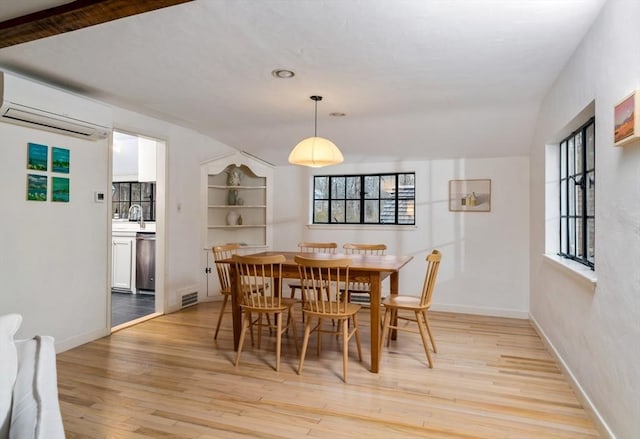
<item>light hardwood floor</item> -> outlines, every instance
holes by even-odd
[[[310,344],[303,375],[296,375],[297,358],[291,337],[283,339],[281,372],[274,372],[275,357],[273,337],[263,337],[261,351],[246,344],[239,368],[234,368],[230,316],[226,316],[217,343],[213,338],[219,303],[204,303],[169,315],[158,317],[58,355],[59,394],[67,438],[278,438],[282,437],[357,438],[594,438],[600,436],[552,358],[528,321],[432,312],[430,318],[438,347],[433,369],[428,368],[419,335],[401,332],[398,340],[384,350],[380,374],[370,374],[368,361],[357,362],[355,344],[350,347],[349,382],[343,384],[340,342],[326,335],[320,359],[315,355],[315,340]],[[359,319],[363,340],[363,359],[368,358],[368,320],[365,309]]]

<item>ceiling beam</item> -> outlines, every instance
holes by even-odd
[[[192,1],[193,0],[146,0],[142,1],[120,0],[77,0],[69,3],[8,20],[0,23],[0,49],[11,46],[76,30],[118,19],[162,8]]]

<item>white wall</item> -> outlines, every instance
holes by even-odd
[[[107,233],[107,203],[94,203],[93,191],[107,191],[108,144],[106,140],[94,142],[0,122],[0,137],[3,143],[0,152],[0,197],[3,206],[0,218],[0,277],[1,281],[0,313],[17,312],[25,317],[17,337],[24,338],[37,334],[54,335],[59,347],[75,346],[108,333],[107,312],[107,247],[109,243]],[[70,152],[70,203],[51,202],[49,196],[46,202],[26,201],[27,147],[28,142],[68,148]]]
[[[640,203],[634,202],[640,198],[640,143],[621,148],[613,147],[613,106],[635,88],[640,88],[640,58],[636,55],[640,42],[640,2],[632,0],[610,0],[544,100],[531,150],[531,315],[582,390],[582,396],[601,417],[602,427],[611,429],[606,433],[621,438],[640,438],[640,323]],[[558,141],[558,134],[587,104],[595,100],[596,123],[596,264],[597,288],[542,257],[545,250],[545,145]]]
[[[526,318],[528,313],[529,219],[528,203],[529,185],[529,160],[525,157],[488,159],[461,159],[357,165],[341,165],[323,169],[310,170],[302,167],[277,167],[275,174],[275,213],[274,246],[276,250],[295,250],[298,241],[336,241],[341,247],[345,242],[386,243],[390,254],[413,255],[414,259],[401,271],[400,288],[402,293],[419,295],[424,277],[425,257],[434,247],[444,252],[432,309]],[[307,226],[310,222],[310,201],[312,186],[312,175],[391,172],[416,172],[416,227],[370,226]],[[448,211],[448,183],[450,179],[487,178],[492,180],[492,208],[490,213],[458,213]],[[388,289],[386,281],[382,288]]]

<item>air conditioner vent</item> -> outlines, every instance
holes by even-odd
[[[5,118],[11,119],[16,122],[21,122],[25,124],[36,125],[49,130],[61,131],[67,134],[90,138],[96,134],[96,130],[94,128],[75,123],[68,121],[61,120],[52,116],[43,116],[34,112],[25,111],[15,108],[8,108],[6,112],[2,116]]]
[[[88,140],[99,140],[108,138],[111,132],[112,115],[111,110],[108,106],[74,94],[23,78],[0,71],[0,121],[9,123],[81,138]]]
[[[197,292],[193,292],[191,293],[183,294],[181,297],[181,308],[184,308],[198,303],[198,294]]]

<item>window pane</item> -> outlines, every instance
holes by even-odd
[[[414,200],[399,200],[398,219],[398,224],[415,224],[414,213]]]
[[[130,184],[128,183],[120,183],[120,200],[123,201],[128,201],[131,199],[129,198]]]
[[[365,198],[370,199],[379,198],[379,188],[380,178],[377,176],[365,176]]]
[[[594,263],[595,249],[595,219],[588,219],[587,222],[587,260],[592,263]]]
[[[415,187],[415,174],[399,174],[398,179],[400,187],[401,186],[407,186]]]
[[[331,198],[336,199],[345,199],[345,177],[331,177]]]
[[[582,187],[579,185],[575,185],[575,197],[576,215],[579,216],[583,216],[583,194]]]
[[[328,223],[328,208],[329,204],[328,201],[315,201],[314,206],[314,222],[319,223]]]
[[[360,201],[351,200],[346,202],[346,223],[360,223]]]
[[[148,201],[155,200],[155,195],[154,197],[153,190],[154,184],[144,182],[146,183],[141,183],[141,193],[142,201]]]
[[[331,218],[330,223],[345,223],[345,203],[342,199],[341,201],[331,201]],[[344,183],[344,179],[343,180]]]
[[[587,216],[595,216],[595,171],[592,171],[587,174],[586,178],[587,178],[586,182],[587,190]]]
[[[395,208],[396,204],[395,199],[383,199],[381,201],[382,207],[382,211],[380,217],[380,223],[387,224],[391,223],[395,223]]]
[[[131,201],[137,203],[141,202],[141,198],[140,183],[131,183]]]
[[[583,223],[581,219],[576,220],[576,256],[579,258],[583,258],[585,257],[583,245],[584,232],[583,227]]]
[[[583,160],[582,134],[581,130],[575,137],[575,169],[577,174],[583,172],[582,166]]]
[[[382,176],[380,180],[381,183],[380,186],[381,195],[380,198],[394,198],[396,189],[395,184],[396,180],[395,176]]]
[[[568,254],[575,257],[576,251],[575,238],[576,234],[575,225],[575,218],[569,218],[568,227]]]
[[[315,177],[314,180],[315,184],[314,191],[314,199],[329,199],[329,177]]]
[[[360,177],[347,177],[346,182],[346,198],[351,199],[359,199],[361,191],[360,184],[361,180]]]
[[[365,212],[364,223],[379,223],[379,200],[365,200]]]
[[[575,215],[575,184],[573,180],[568,180],[569,189],[568,193],[569,197],[568,204],[569,211],[569,215]]]
[[[113,183],[112,188],[113,193],[112,196],[112,201],[114,201],[115,202],[120,200],[120,184],[118,183]]]
[[[151,221],[151,203],[147,201],[147,202],[142,201],[144,202],[140,202],[140,204],[143,210],[143,217],[145,221]]]
[[[568,142],[568,175],[573,175],[575,171],[574,165],[575,163],[575,158],[574,141],[572,137]]]
[[[592,170],[595,166],[595,143],[594,136],[595,124],[593,123],[587,127],[586,132],[586,143],[587,165],[587,170]]]

